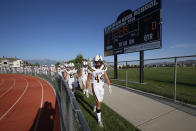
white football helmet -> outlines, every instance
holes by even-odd
[[[69,66],[70,67],[74,67],[74,63],[70,63]]]
[[[83,65],[86,66],[89,64],[85,61],[83,61]]]
[[[67,62],[66,64],[65,62],[64,67],[67,68],[68,66]]]
[[[103,59],[100,55],[96,55],[94,58],[94,64],[95,68],[100,68],[103,63]]]
[[[88,61],[92,61],[92,58],[88,58]]]
[[[92,58],[88,58],[88,64],[89,66],[93,66],[93,59]]]
[[[99,62],[97,61],[103,62],[103,59],[101,55],[96,55],[94,58],[94,62]]]
[[[65,67],[62,65],[60,65],[60,68],[63,69]]]

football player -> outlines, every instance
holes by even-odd
[[[66,77],[69,70],[69,68],[68,70],[69,66],[66,62],[66,64],[64,64],[64,77],[66,81],[67,79],[67,77]]]
[[[103,63],[103,59],[100,55],[96,55],[94,58],[94,66],[92,67],[88,67],[88,75],[86,85],[86,89],[90,88],[89,87],[90,81],[92,84],[92,91],[96,102],[96,106],[95,104],[94,109],[96,109],[98,121],[99,126],[102,127],[103,127],[103,124],[101,120],[101,104],[103,100],[104,92],[104,76],[108,85],[110,95],[112,92],[112,90],[110,86],[110,81],[106,72],[107,70],[106,64],[105,66]]]
[[[78,80],[77,82],[78,76],[77,71],[74,67],[74,63],[70,63],[69,65],[70,69],[71,70],[67,71],[66,76],[66,78],[68,81],[69,88],[73,91],[72,92],[75,90],[73,89],[78,87]]]
[[[86,84],[88,73],[88,67],[87,69],[88,63],[85,61],[83,61],[83,66],[80,70],[80,77],[82,82],[81,83],[81,89],[83,89],[83,94],[86,94],[86,97],[89,97],[89,94],[87,89],[86,88]]]

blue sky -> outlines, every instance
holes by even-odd
[[[81,53],[86,58],[92,57],[98,54],[104,55],[104,28],[114,22],[120,13],[127,9],[135,10],[151,0],[99,0],[95,1],[91,0],[11,0],[0,0],[0,56],[12,57],[16,56],[22,59],[41,59],[46,58],[56,60],[67,60],[75,58],[77,54]],[[162,32],[162,49],[158,49],[149,51],[145,51],[145,58],[153,58],[188,55],[196,55],[196,0],[162,0],[162,15],[163,19]],[[118,56],[119,60],[135,60],[139,58],[139,52],[121,55]],[[103,58],[108,61],[113,61],[113,56]]]

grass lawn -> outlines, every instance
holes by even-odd
[[[104,128],[100,128],[97,123],[97,117],[96,112],[93,112],[93,105],[95,102],[93,96],[90,95],[89,98],[85,97],[82,92],[83,91],[78,90],[75,95],[76,98],[80,108],[82,111],[86,120],[91,131],[139,131],[139,130],[126,120],[120,116],[115,112],[107,106],[106,105],[102,103],[102,108],[101,106],[102,114],[102,119],[104,126]]]
[[[134,88],[140,90],[164,96],[169,98],[173,98],[174,84],[174,68],[172,67],[160,67],[156,68],[144,68],[144,82],[147,83],[143,85],[139,84],[135,84],[130,82],[128,83],[128,87]],[[177,100],[183,101],[183,102],[192,104],[196,104],[196,68],[188,67],[182,68],[184,67],[178,67],[177,70],[177,87],[176,92],[177,96]],[[132,81],[139,82],[139,68],[132,68],[127,70],[128,77],[128,81]],[[119,69],[118,72],[118,79],[121,80],[125,80],[126,78],[126,70],[124,69]],[[112,83],[125,86],[126,82],[125,81],[111,80]],[[110,75],[110,78],[113,78],[113,70],[108,70],[108,74]]]

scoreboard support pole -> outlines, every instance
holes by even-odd
[[[114,79],[118,79],[118,74],[117,65],[118,63],[117,58],[117,54],[115,54],[114,57]]]
[[[140,51],[140,83],[144,83],[144,51]]]

